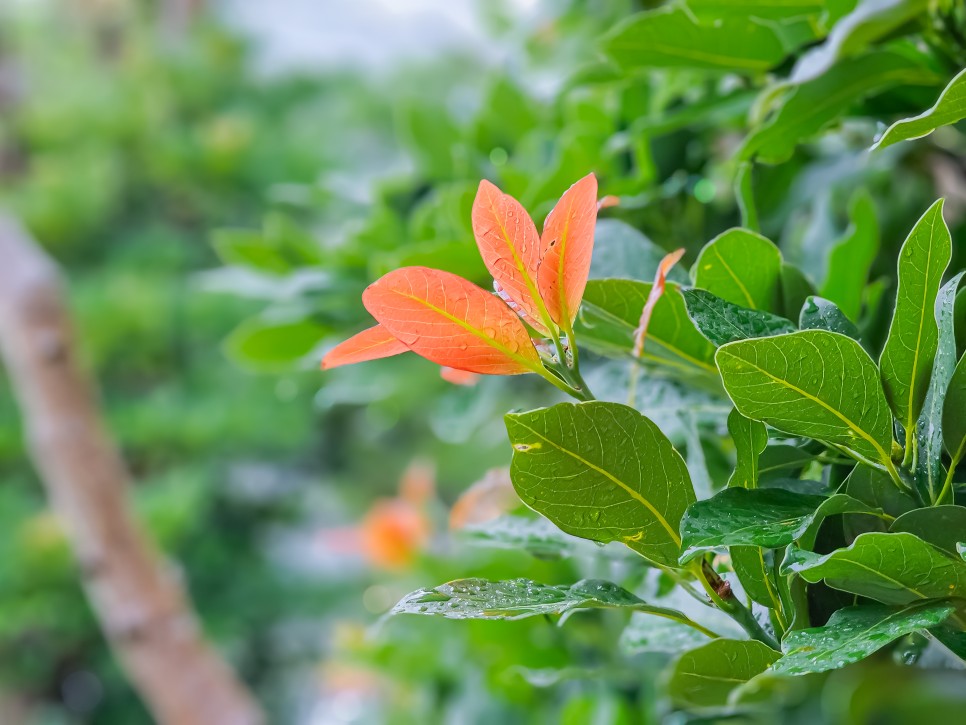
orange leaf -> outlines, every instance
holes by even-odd
[[[571,326],[579,307],[589,274],[597,209],[597,179],[592,173],[578,181],[567,190],[547,217],[541,239],[542,257],[537,277],[539,292],[545,303],[552,319],[566,329]]]
[[[666,255],[661,261],[655,275],[654,282],[646,300],[638,326],[635,332],[634,356],[639,358],[643,352],[644,343],[651,316],[655,306],[665,289],[667,275],[670,270],[681,258],[686,250],[682,248]]]
[[[383,358],[407,352],[409,348],[401,342],[382,326],[376,325],[361,332],[336,346],[324,356],[321,365],[323,370],[330,369],[344,365]]]
[[[597,205],[597,210],[618,206],[620,203],[620,199],[618,196],[610,195],[606,195],[598,200]]]
[[[535,371],[539,365],[539,357],[520,318],[498,298],[457,275],[424,267],[406,267],[389,273],[368,287],[363,294],[363,304],[379,323],[414,352],[440,365],[483,374],[517,374]]]
[[[483,478],[470,486],[455,502],[450,512],[450,528],[454,530],[462,529],[470,525],[484,523],[504,514],[521,504],[510,480],[509,468],[489,470]]]
[[[529,215],[513,197],[503,193],[489,181],[482,180],[472,208],[472,220],[473,230],[482,259],[498,286],[512,302],[526,317],[529,324],[542,333],[547,334],[537,297],[537,287],[535,279],[540,260],[540,239],[534,223]]]
[[[460,386],[475,386],[479,380],[479,374],[444,366],[440,368],[440,375],[443,380],[452,384]]]

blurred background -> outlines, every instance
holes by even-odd
[[[470,206],[480,178],[491,178],[540,220],[570,183],[592,170],[622,204],[606,212],[605,233],[695,252],[714,235],[739,222],[735,160],[745,139],[781,108],[762,109],[760,95],[774,77],[641,63],[616,67],[602,60],[600,37],[629,16],[661,3],[629,0],[358,0],[354,2],[204,0],[3,0],[0,4],[0,207],[18,218],[65,271],[83,359],[100,384],[105,414],[137,482],[131,495],[142,523],[179,568],[207,633],[277,723],[639,723],[664,717],[654,682],[669,653],[639,653],[619,614],[578,615],[562,629],[543,619],[503,623],[381,618],[404,593],[461,576],[527,577],[554,584],[597,574],[625,582],[635,571],[619,552],[533,535],[527,554],[490,545],[464,530],[514,507],[502,413],[557,399],[532,379],[492,379],[467,388],[442,381],[435,366],[410,356],[322,373],[317,366],[326,348],[369,324],[358,297],[367,283],[394,267],[425,263],[486,282],[470,229]],[[888,300],[896,250],[913,222],[938,195],[945,195],[961,268],[966,187],[961,129],[943,128],[926,141],[870,154],[867,147],[888,122],[927,109],[964,61],[965,48],[941,24],[962,22],[961,8],[931,2],[928,9],[862,42],[914,58],[916,71],[835,100],[828,117],[784,132],[752,179],[762,230],[818,283],[832,245],[858,229],[882,239],[873,274]],[[0,390],[0,723],[151,723],[149,714],[110,652],[84,594],[61,522],[50,510],[23,444],[20,414],[5,382]],[[888,669],[835,674],[825,701],[788,693],[803,718],[864,722],[913,702],[961,713],[964,690],[939,677],[922,680]],[[655,380],[643,405],[713,482],[727,476],[730,454],[671,382]],[[824,37],[837,17],[820,17],[825,3],[802,3],[816,22],[781,36],[791,56]],[[610,370],[601,364],[595,389],[605,388]]]

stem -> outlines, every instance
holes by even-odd
[[[694,562],[693,570],[709,597],[717,606],[743,628],[749,636],[778,651],[782,651],[779,642],[765,631],[757,621],[750,610],[744,607],[734,595],[727,583],[717,575],[705,561],[700,563]]]

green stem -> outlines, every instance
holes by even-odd
[[[693,570],[709,597],[717,607],[727,614],[753,638],[780,652],[781,650],[779,642],[765,631],[753,616],[752,612],[741,604],[729,587],[723,586],[724,582],[710,566],[703,562],[695,562]],[[719,595],[718,588],[724,593]]]

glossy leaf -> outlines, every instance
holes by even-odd
[[[368,287],[363,294],[363,302],[367,310],[378,322],[412,351],[438,364],[472,372],[504,375],[531,372],[539,365],[539,358],[525,327],[517,315],[498,298],[456,275],[423,267],[408,267],[389,273]]]
[[[944,603],[916,603],[901,608],[873,605],[854,606],[835,611],[825,626],[789,632],[782,644],[783,656],[771,666],[775,674],[800,675],[829,671],[862,660],[899,638],[920,630],[940,625],[953,613],[955,607]]]
[[[738,487],[748,489],[758,488],[758,465],[759,457],[768,444],[768,435],[765,426],[760,422],[751,420],[740,414],[736,409],[728,415],[727,426],[736,448],[736,464],[735,469],[728,481],[728,487]]]
[[[879,361],[884,389],[893,411],[908,435],[912,435],[913,427],[922,407],[927,391],[938,342],[938,328],[934,315],[934,308],[942,277],[951,256],[951,238],[942,216],[943,201],[939,200],[930,207],[916,224],[905,241],[900,252],[898,266],[898,288],[896,305],[888,336]]]
[[[330,369],[349,364],[384,358],[407,352],[410,349],[380,325],[375,325],[357,334],[333,348],[323,358],[321,365],[323,369]]]
[[[881,135],[872,148],[874,149],[883,148],[902,141],[921,138],[930,134],[939,127],[956,123],[966,117],[966,69],[955,76],[944,89],[936,102],[931,108],[916,116],[895,122]]]
[[[594,230],[597,212],[597,179],[592,173],[578,181],[567,190],[547,217],[540,241],[542,255],[536,276],[538,291],[547,307],[551,318],[565,329],[569,329],[580,305],[589,274],[594,241]]]
[[[667,686],[668,693],[675,705],[688,708],[717,708],[727,704],[729,694],[739,685],[764,671],[778,659],[780,654],[766,645],[754,640],[717,639],[683,654],[672,666]]]
[[[702,250],[694,267],[694,283],[696,287],[703,289],[731,303],[754,310],[775,310],[778,303],[782,259],[778,248],[765,237],[746,229],[736,228],[727,231],[710,241]]]
[[[834,303],[821,297],[809,296],[802,308],[799,320],[799,328],[804,329],[811,329],[824,330],[841,334],[858,341],[860,334],[858,328]]]
[[[961,280],[966,272],[960,272],[938,291],[935,304],[935,319],[938,330],[937,345],[929,385],[920,415],[916,423],[917,449],[914,472],[916,485],[924,502],[939,503],[942,496],[944,503],[952,502],[951,490],[943,491],[945,472],[942,460],[943,448],[942,423],[945,399],[956,365],[956,347],[953,316],[956,293]]]
[[[578,339],[603,354],[624,356],[633,353],[634,337],[644,306],[652,288],[652,283],[613,280],[590,280],[586,289],[577,328]],[[715,373],[713,364],[714,348],[698,331],[690,321],[678,285],[668,283],[663,294],[655,305],[642,358],[683,371]]]
[[[705,290],[697,289],[683,289],[682,294],[688,314],[695,326],[703,336],[716,346],[743,339],[750,339],[792,332],[798,329],[792,322],[784,318],[765,311],[749,309],[725,300]]]
[[[684,564],[707,551],[733,546],[756,546],[766,548],[780,548],[798,540],[803,540],[803,546],[810,547],[818,527],[827,516],[844,513],[879,513],[863,503],[844,494],[836,494],[828,498],[795,493],[781,489],[756,489],[729,488],[708,499],[696,502],[689,507],[681,523],[682,551],[680,562]]]
[[[594,279],[627,279],[643,281],[652,280],[666,251],[652,241],[637,229],[618,219],[598,219],[595,230],[594,253],[589,276]],[[683,283],[688,281],[687,274],[678,266],[668,272],[668,281]]]
[[[808,330],[786,335],[735,342],[719,348],[715,358],[726,390],[741,414],[790,434],[810,437],[848,450],[861,459],[886,467],[891,467],[892,417],[883,393],[876,366],[857,342],[841,335],[819,330]]]
[[[525,579],[499,581],[472,578],[456,580],[430,589],[420,589],[408,595],[393,607],[390,614],[419,614],[456,619],[514,620],[543,615],[561,615],[576,609],[595,608],[623,608],[677,618],[684,616],[675,610],[649,605],[628,591],[610,582],[590,579],[580,581],[571,586],[541,584]]]
[[[905,532],[913,534],[955,557],[959,555],[958,546],[960,542],[966,541],[966,507],[951,505],[941,505],[912,510],[898,517],[890,527],[890,532]]]
[[[676,566],[681,539],[677,531],[683,513],[696,498],[684,461],[664,435],[652,422],[633,409],[616,403],[594,402],[579,404],[565,404],[523,413],[508,414],[505,418],[510,441],[514,449],[510,475],[518,495],[528,505],[569,534],[601,542],[620,541],[657,564]]]
[[[510,299],[526,316],[528,322],[542,332],[547,332],[543,327],[544,318],[538,299],[536,279],[541,254],[540,239],[535,225],[530,216],[517,200],[501,191],[486,179],[480,183],[472,209],[472,223],[474,235],[485,266],[495,281]]]
[[[870,269],[879,251],[879,227],[874,203],[866,190],[862,189],[852,197],[849,209],[850,225],[844,236],[832,249],[829,255],[828,270],[821,291],[822,296],[834,302],[849,319],[858,320],[862,310],[863,297]]]
[[[766,25],[748,22],[746,18],[722,18],[714,24],[698,24],[686,9],[672,6],[633,15],[613,28],[603,39],[603,51],[625,70],[644,68],[689,68],[720,72],[760,73],[776,65],[786,56],[786,50],[777,33]]]
[[[955,367],[945,398],[942,418],[944,445],[952,460],[953,468],[966,457],[966,353],[964,353]]]

